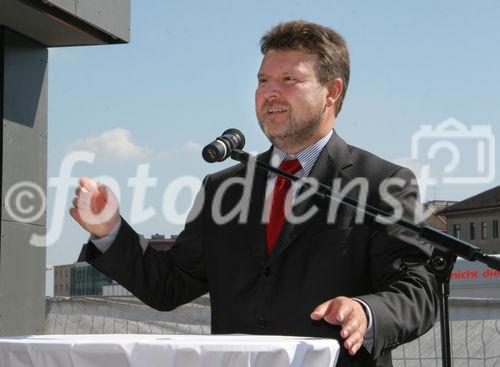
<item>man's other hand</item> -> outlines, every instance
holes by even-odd
[[[343,345],[348,350],[351,355],[355,355],[362,345],[367,328],[368,322],[363,306],[355,300],[341,296],[323,303],[316,308],[311,314],[312,320],[319,320],[323,319],[328,323],[341,326],[341,330],[340,334],[344,341]]]
[[[75,197],[73,200],[73,205],[70,209],[70,214],[85,230],[99,238],[103,237],[109,234],[114,227],[119,223],[120,219],[118,203],[117,199],[113,192],[106,186],[99,183],[87,177],[81,177],[79,181],[79,186],[75,191]]]

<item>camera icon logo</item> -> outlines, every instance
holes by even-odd
[[[428,161],[436,159],[438,153],[447,152],[450,156],[449,162],[445,165],[442,180],[443,184],[484,184],[491,183],[495,178],[495,138],[490,125],[473,125],[469,128],[461,122],[450,117],[436,126],[428,125],[422,125],[420,130],[413,134],[411,141],[411,158]],[[430,172],[430,162],[423,167]],[[467,161],[467,169],[464,168]]]

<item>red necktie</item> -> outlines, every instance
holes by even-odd
[[[266,247],[268,255],[271,254],[285,221],[285,215],[284,211],[285,203],[285,199],[292,183],[287,179],[277,175],[276,183],[273,191],[271,213],[268,224],[266,228],[266,236],[267,240]],[[286,160],[282,162],[279,168],[284,171],[292,175],[299,171],[302,167],[298,159],[293,159],[291,160]]]

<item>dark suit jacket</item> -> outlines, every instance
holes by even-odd
[[[211,301],[212,333],[236,333],[310,336],[339,339],[339,328],[324,321],[312,321],[309,314],[321,303],[341,295],[358,298],[366,302],[373,312],[374,348],[371,355],[361,350],[354,359],[344,352],[338,364],[342,366],[391,366],[390,350],[417,337],[430,329],[436,317],[437,301],[434,279],[423,265],[431,250],[425,246],[416,247],[389,236],[384,228],[367,217],[361,224],[354,224],[355,210],[340,205],[335,223],[326,223],[329,205],[312,197],[294,207],[295,214],[305,213],[314,206],[319,209],[310,220],[301,224],[286,223],[270,258],[265,251],[265,225],[261,221],[267,174],[257,169],[251,192],[248,223],[240,223],[238,217],[223,225],[216,225],[211,212],[215,191],[229,177],[245,177],[246,168],[240,164],[206,177],[193,211],[201,210],[200,214],[191,218],[178,238],[174,247],[167,252],[158,252],[148,247],[143,254],[137,233],[123,220],[119,233],[110,248],[102,255],[90,241],[83,247],[79,260],[88,262],[107,275],[113,278],[147,304],[158,310],[171,310],[209,291]],[[335,133],[321,153],[309,176],[331,186],[333,178],[341,179],[343,185],[357,177],[369,178],[368,204],[384,207],[377,187],[387,177],[400,177],[406,184],[401,188],[393,188],[392,193],[410,210],[418,196],[411,171],[383,160],[365,151],[348,145]],[[244,197],[242,185],[235,184],[229,187],[222,200],[221,211],[227,214]],[[269,151],[258,157],[265,161],[271,156]]]

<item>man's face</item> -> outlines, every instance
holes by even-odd
[[[300,143],[313,139],[317,136],[321,138],[325,131],[329,131],[327,120],[329,120],[325,112],[328,91],[327,87],[319,82],[317,70],[318,55],[292,50],[269,50],[264,57],[258,75],[258,86],[255,94],[256,112],[259,123],[264,133],[272,143],[281,149],[286,148],[292,148]]]

